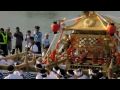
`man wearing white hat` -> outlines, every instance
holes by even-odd
[[[78,80],[79,79],[90,79],[84,74],[83,73],[81,69],[76,69],[78,70],[74,70],[74,73]]]
[[[36,76],[36,79],[42,79],[42,78],[41,74],[42,76],[41,71],[43,68],[41,64],[36,64],[35,69],[36,67],[37,72],[38,72]]]
[[[13,74],[14,70],[14,66],[10,65],[9,67],[8,65],[8,69],[9,75],[4,78],[5,79],[23,79],[23,77],[17,74]]]
[[[45,69],[41,69],[39,73],[38,75],[37,73],[36,79],[47,79],[47,71]]]
[[[43,40],[43,47],[46,52],[48,50],[50,45],[49,34],[47,33],[46,32],[45,37]]]
[[[22,77],[23,79],[24,77],[22,69],[18,70],[17,68],[13,73],[14,75],[18,75]],[[16,63],[15,66],[20,64],[18,63]]]

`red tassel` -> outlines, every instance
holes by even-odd
[[[50,55],[51,60],[55,62],[56,60],[56,50],[54,50]]]

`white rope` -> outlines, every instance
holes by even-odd
[[[112,15],[106,15],[106,17],[114,18],[114,19],[118,20],[119,17],[120,19],[120,17],[110,16]],[[118,23],[118,22],[114,20],[114,21],[116,25],[118,30],[120,27],[120,23]]]
[[[69,21],[74,21],[83,17],[82,15],[81,17],[73,18],[74,19],[65,20],[64,23],[71,22]]]
[[[108,24],[109,24],[109,22],[99,14],[97,13],[96,13],[100,18]]]
[[[106,16],[116,19],[120,18],[119,17],[111,16],[113,15],[106,15]]]

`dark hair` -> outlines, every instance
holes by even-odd
[[[98,73],[98,78],[100,78],[104,76],[103,73]]]
[[[54,70],[58,70],[61,69],[57,66],[53,67],[56,69]]]
[[[35,29],[39,30],[40,28],[40,26],[35,26]]]
[[[13,71],[14,70],[14,66],[13,65],[9,65],[11,66],[8,66],[7,70],[9,71]]]
[[[74,75],[74,74],[73,70],[68,70],[68,73]]]
[[[29,31],[28,29],[27,33],[31,33],[30,29]]]
[[[114,26],[116,24],[113,23],[111,23],[109,24]]]
[[[18,27],[16,27],[16,30],[20,30],[20,28]]]
[[[48,77],[46,76],[48,75],[44,74],[40,76],[42,76],[42,78]]]
[[[43,69],[40,70],[40,73],[44,74],[48,71],[47,70],[43,68]]]
[[[68,75],[67,74],[65,70],[61,69],[60,70],[61,74],[64,76]]]
[[[0,28],[0,30],[4,32],[4,28]]]
[[[57,24],[57,21],[52,22],[55,24]]]
[[[42,65],[40,64],[36,64],[36,67],[40,69],[42,68]]]

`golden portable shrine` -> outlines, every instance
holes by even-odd
[[[38,55],[33,55],[27,54],[30,52],[26,52],[20,53],[18,52],[17,51],[15,55],[11,55],[4,58],[5,59],[20,60],[24,63],[19,64],[21,65],[15,65],[16,69],[27,68],[32,68],[28,70],[35,70],[34,65],[37,62],[35,61],[39,61],[44,64],[48,64],[45,67],[49,69],[57,65],[65,65],[67,70],[70,69],[81,68],[85,70],[86,70],[90,68],[99,68],[104,72],[108,72],[106,71],[110,68],[112,68],[113,62],[114,60],[115,64],[113,65],[120,65],[120,51],[118,50],[120,39],[118,33],[119,33],[118,30],[120,25],[110,18],[105,16],[101,15],[94,11],[84,11],[84,13],[80,16],[74,19],[68,20],[61,20],[61,24],[62,26],[60,31],[59,29],[59,33],[54,35],[53,40],[48,50],[44,56],[42,57]],[[114,31],[115,28],[108,25],[111,23],[116,25],[116,31]],[[1,70],[2,69],[6,69],[7,67],[7,65],[0,65]],[[68,22],[72,22],[72,24],[71,25],[67,25]]]
[[[115,24],[117,29],[119,28],[117,24],[111,18],[102,16],[94,11],[84,11],[84,14],[77,18],[72,20],[75,20],[74,24],[70,25],[66,25],[67,21],[63,21],[62,23],[63,27],[61,31],[60,31],[61,33],[55,48],[51,51],[50,52],[48,51],[45,57],[46,58],[43,58],[44,63],[47,63],[49,68],[55,65],[61,64],[61,63],[65,64],[67,69],[70,69],[81,68],[85,70],[91,68],[99,68],[106,72],[111,64],[109,63],[113,62],[112,60],[116,58],[117,56],[117,58],[116,62],[119,63],[119,52],[117,49],[119,41],[118,35],[118,31],[112,31],[108,30],[109,24]],[[114,32],[115,36],[111,34],[113,34]],[[116,28],[112,28],[110,29],[114,29]],[[68,21],[70,21],[69,19]]]

